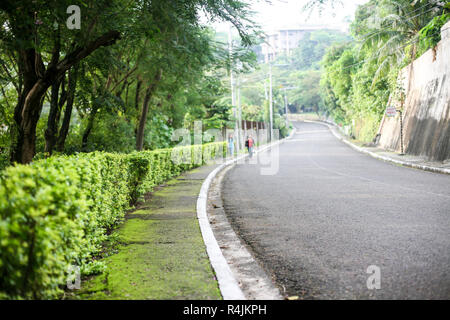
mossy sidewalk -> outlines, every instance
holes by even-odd
[[[197,197],[204,179],[213,170],[215,166],[205,166],[186,173],[167,182],[164,186],[156,188],[135,210],[127,215],[126,221],[114,232],[120,242],[115,253],[103,259],[107,265],[107,270],[104,274],[82,281],[81,288],[74,296],[80,299],[221,299],[220,291],[207,255],[201,234],[197,218],[196,207]]]

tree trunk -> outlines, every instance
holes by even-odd
[[[36,128],[41,113],[43,98],[48,88],[52,86],[62,75],[74,65],[89,55],[99,47],[112,45],[116,40],[120,38],[120,33],[116,31],[110,31],[90,42],[83,47],[77,47],[72,52],[68,53],[64,59],[58,62],[53,59],[44,72],[44,65],[40,56],[34,49],[23,50],[20,54],[20,61],[19,66],[23,75],[24,81],[24,87],[15,109],[14,116],[17,138],[11,149],[11,162],[27,163],[31,162],[35,154]]]
[[[63,119],[57,140],[56,149],[59,153],[64,151],[65,142],[69,129],[71,117],[72,113],[76,87],[77,82],[79,65],[77,63],[73,69],[72,73],[69,74],[68,86],[67,101]]]
[[[170,115],[168,120],[168,124],[171,126],[173,126],[174,118],[174,105],[175,104],[171,103],[169,109],[170,107]],[[173,97],[171,94],[168,94],[167,97],[167,101],[171,101]]]
[[[88,138],[92,130],[96,114],[97,114],[98,108],[95,106],[92,110],[90,114],[88,119],[88,123],[86,128],[83,134],[82,139],[82,143],[81,148],[83,152],[87,152],[87,146]]]
[[[131,85],[133,81],[129,81],[131,82],[128,82],[126,87],[125,94],[125,105],[128,106],[128,99],[129,93],[129,89],[130,83]]]
[[[13,135],[12,139],[13,143],[11,149],[10,159],[12,163],[16,162],[23,163],[23,152],[25,137],[24,127],[22,126],[23,114],[22,112],[25,104],[25,100],[29,92],[30,92],[37,80],[35,68],[35,49],[29,49],[27,50],[23,50],[19,52],[18,66],[19,70],[19,76],[23,78],[23,87],[18,97],[18,101],[14,111],[14,121],[12,133]]]
[[[58,117],[60,105],[58,98],[59,98],[59,91],[62,81],[58,81],[53,83],[51,89],[51,94],[50,109],[48,117],[47,126],[44,134],[45,138],[45,147],[44,151],[50,155],[51,155],[54,147],[56,143],[56,138],[58,127]]]
[[[139,109],[139,106],[140,92],[142,84],[142,80],[139,79],[136,86],[135,103],[135,108],[138,112]]]
[[[137,151],[141,151],[143,149],[144,135],[146,120],[148,112],[149,103],[151,96],[151,87],[148,87],[145,94],[142,110],[138,127],[137,131],[136,142],[136,149]]]
[[[135,101],[135,108],[136,112],[139,112],[139,106],[140,96],[140,92],[142,84],[142,80],[138,77],[138,81],[136,86]],[[138,125],[136,125],[134,131],[135,136],[137,139]]]
[[[154,79],[153,83],[146,89],[146,93],[144,99],[142,110],[140,118],[139,125],[137,130],[136,143],[136,150],[140,152],[143,148],[144,138],[144,134],[147,117],[150,99],[154,92],[158,83],[161,79],[162,74],[162,70],[160,69],[155,76]]]
[[[35,154],[36,130],[37,123],[39,119],[42,108],[43,98],[49,86],[41,80],[38,80],[37,82],[29,92],[24,100],[20,99],[15,111],[15,119],[18,126],[18,131],[17,144],[12,149],[11,159],[13,162],[26,163],[31,162]]]
[[[51,94],[50,109],[47,122],[47,127],[44,133],[46,143],[44,151],[50,155],[52,153],[54,146],[56,142],[56,138],[58,127],[59,120],[60,116],[60,111],[62,107],[65,94],[64,83],[65,77],[65,73],[60,77],[56,78],[55,82],[51,86]],[[59,28],[55,34],[53,53],[52,52],[51,64],[54,65],[58,63],[60,56],[60,33]],[[59,93],[60,87],[62,87],[62,95],[60,100]]]

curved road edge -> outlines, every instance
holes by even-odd
[[[204,181],[200,190],[197,201],[197,216],[201,232],[210,262],[214,270],[222,296],[224,300],[245,300],[246,298],[240,286],[238,281],[233,273],[220,248],[212,230],[208,217],[207,211],[208,193],[210,187],[213,180],[220,171],[242,159],[248,157],[248,153],[229,160],[219,166],[210,173]],[[287,138],[282,139],[256,150],[255,154],[262,152],[292,137],[295,133],[295,128],[294,128]]]
[[[320,121],[304,120],[306,122],[310,122],[320,124],[328,127],[333,135],[339,140],[340,140],[355,150],[365,154],[367,154],[376,159],[392,163],[403,166],[426,171],[443,174],[450,174],[450,169],[434,167],[430,166],[417,164],[405,161],[403,161],[384,156],[375,153],[358,146],[351,142],[345,137],[340,133],[334,130],[335,125],[324,121]]]

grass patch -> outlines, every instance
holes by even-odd
[[[107,266],[107,271],[101,275],[82,280],[81,289],[68,297],[74,299],[212,299],[221,299],[220,291],[208,258],[201,234],[196,215],[196,203],[199,190],[203,181],[198,179],[189,179],[193,174],[198,175],[203,169],[197,169],[165,183],[165,187],[156,191],[133,211],[127,214],[125,223],[113,233],[117,236],[117,244],[114,248],[116,252],[103,258]]]

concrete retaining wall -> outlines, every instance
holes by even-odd
[[[406,95],[403,112],[403,121],[404,149],[406,153],[415,155],[426,156],[429,160],[442,161],[450,158],[450,21],[441,28],[441,40],[435,48],[429,50],[416,60],[401,71],[400,75]],[[389,150],[400,151],[400,124],[399,113],[396,117],[384,117],[380,127],[380,133],[379,146]],[[391,100],[390,103],[400,108],[400,103]]]

